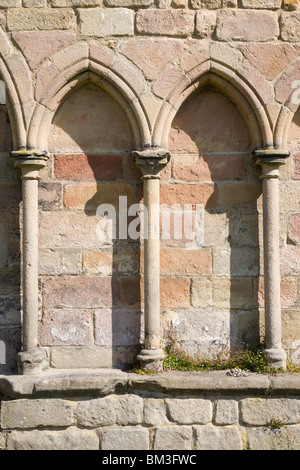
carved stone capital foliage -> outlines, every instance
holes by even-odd
[[[150,148],[140,151],[136,151],[132,152],[132,156],[137,166],[141,171],[143,175],[142,179],[160,178],[159,174],[162,169],[167,165],[171,158],[171,153],[165,149],[159,148]]]

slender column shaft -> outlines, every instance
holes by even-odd
[[[281,348],[281,310],[280,287],[280,266],[279,243],[279,170],[274,168],[270,171],[269,166],[263,166],[263,219],[264,241],[264,272],[265,294],[265,315],[266,337],[266,344],[267,350]]]
[[[38,342],[38,182],[37,178],[31,179],[28,175],[23,177],[22,185],[23,201],[23,351],[33,351],[37,348]],[[39,172],[30,172],[31,176]]]
[[[38,190],[39,170],[46,164],[47,158],[45,154],[38,152],[24,150],[13,152],[12,155],[16,167],[21,169],[23,208],[23,234],[22,272],[23,292],[23,319],[22,330],[23,348],[22,352],[18,354],[18,361],[19,373],[24,374],[32,374],[41,370],[43,359],[44,361],[44,351],[38,349],[38,240]]]
[[[255,152],[259,157],[257,162],[262,168],[263,212],[264,263],[265,305],[265,319],[266,355],[271,365],[276,368],[286,368],[286,354],[282,346],[281,311],[280,280],[280,252],[279,235],[280,231],[279,212],[279,167],[285,163],[285,159],[290,153],[283,150],[269,149],[271,150],[262,150]]]
[[[144,242],[145,275],[144,273],[145,289],[145,348],[151,350],[160,348],[160,341],[161,337],[160,332],[160,252],[159,229],[159,200],[160,182],[158,178],[146,178],[144,180],[144,202],[148,213],[147,236]]]
[[[159,208],[160,196],[160,178],[159,173],[169,161],[171,157],[170,153],[163,149],[149,148],[142,151],[133,152],[133,158],[143,174],[144,203],[147,214],[145,229],[144,252],[144,284],[145,282],[144,301],[145,331],[145,347],[140,353],[137,358],[142,368],[156,370],[161,368],[164,355],[161,345],[160,308],[160,239],[159,235],[160,229],[160,212]]]

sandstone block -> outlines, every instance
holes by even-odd
[[[65,30],[70,29],[75,26],[76,22],[74,11],[71,9],[34,9],[26,10],[17,8],[15,9],[8,10],[7,15],[7,24],[9,31],[15,31],[48,30],[48,31],[55,30]]]
[[[195,250],[171,249],[161,249],[161,274],[168,275],[185,275],[189,274],[206,275],[211,274],[212,265],[211,264],[211,251],[207,249]]]
[[[73,32],[65,31],[23,31],[19,32],[15,32],[11,35],[22,51],[30,68],[34,69],[41,65],[44,61],[59,50],[69,46],[76,41],[76,36]]]
[[[245,178],[245,168],[244,155],[223,155],[207,155],[203,156],[193,155],[174,155],[172,163],[172,174],[174,178],[189,181],[216,181],[237,180],[241,180]]]
[[[236,400],[224,399],[219,399],[216,404],[215,423],[218,425],[229,425],[238,423],[239,416],[238,407],[238,403]]]
[[[204,205],[205,208],[216,208],[218,204],[218,189],[212,184],[202,184],[198,185],[184,184],[179,183],[177,184],[163,184],[161,187],[161,204],[166,204],[170,207],[174,204],[180,204],[183,210],[185,204],[191,204],[195,208],[197,204],[200,205]]]
[[[116,424],[121,426],[136,425],[141,424],[143,416],[143,399],[137,396],[132,395],[128,395],[124,397],[119,397],[114,400],[113,404],[116,416]]]
[[[191,292],[192,304],[194,307],[198,307],[205,308],[213,305],[213,294],[212,281],[210,277],[204,277],[192,280],[192,287]]]
[[[0,0],[0,7],[3,8],[17,8],[22,6],[22,1],[20,0]]]
[[[1,294],[0,299],[0,326],[7,325],[20,325],[21,321],[21,310],[20,295],[8,295],[2,296]]]
[[[252,41],[263,42],[275,39],[279,36],[279,27],[276,13],[265,11],[264,12],[252,10],[231,10],[221,10],[218,14],[216,33],[218,39],[222,41],[228,41],[232,40],[237,41]]]
[[[122,165],[122,157],[110,155],[56,155],[54,163],[54,173],[56,178],[60,180],[81,181],[91,181],[100,180],[104,181],[117,179],[121,177],[123,172]]]
[[[287,246],[282,248],[281,251],[280,255],[281,263],[281,274],[284,275],[298,275],[300,272],[300,250],[298,246],[287,245]]]
[[[213,11],[198,11],[196,14],[196,27],[195,32],[198,37],[202,38],[211,37],[215,29],[216,25],[217,16],[215,12]]]
[[[50,363],[51,367],[59,369],[75,369],[88,368],[92,369],[99,368],[111,368],[113,364],[112,352],[111,348],[86,346],[84,347],[51,347],[51,358]]]
[[[174,399],[167,401],[167,406],[170,418],[170,420],[175,422],[178,424],[205,424],[209,423],[212,419],[212,405],[210,400],[198,399],[194,399]]]
[[[220,189],[220,205],[225,209],[236,206],[240,209],[244,207],[251,207],[253,208],[257,206],[257,201],[261,194],[262,189],[260,184],[252,183],[240,184],[236,183],[224,183]]]
[[[242,450],[243,446],[241,436],[237,428],[231,427],[223,428],[214,427],[214,428],[206,426],[206,427],[196,429],[196,444],[195,448],[198,450]]]
[[[118,302],[117,292],[118,288],[116,281],[108,277],[61,276],[57,278],[48,278],[43,281],[43,299],[44,307],[53,309],[60,308],[90,308],[109,307]]]
[[[147,429],[126,427],[125,428],[109,429],[104,429],[101,434],[101,449],[104,450],[149,450],[149,432]]]
[[[140,38],[136,38],[120,42],[118,46],[118,50],[129,59],[138,67],[141,69],[146,78],[152,80],[157,78],[158,72],[164,68],[171,60],[182,52],[183,52],[184,46],[180,40],[176,39],[154,38],[149,41],[148,39]]]
[[[282,1],[280,0],[242,0],[242,7],[244,8],[257,9],[280,9],[281,7]]]
[[[300,427],[289,426],[276,431],[269,428],[252,428],[247,429],[247,438],[250,451],[251,450],[289,450],[291,449],[296,450],[300,449],[299,443],[299,439]]]
[[[300,8],[300,5],[299,0],[284,0],[283,4],[283,8],[286,10],[292,11]]]
[[[105,1],[105,5],[109,7],[145,7],[150,6],[153,2],[153,0],[103,0]]]
[[[192,431],[192,427],[184,426],[164,426],[156,429],[154,439],[154,450],[191,450]]]
[[[98,6],[102,5],[103,1],[104,0],[50,0],[50,2],[51,6],[56,7],[81,7]]]
[[[61,183],[45,182],[39,182],[39,192],[38,196],[39,200],[39,208],[43,210],[52,210],[59,209],[62,205],[62,188]]]
[[[115,411],[113,406],[114,402],[113,398],[107,397],[109,398],[100,398],[84,401],[79,402],[74,415],[76,419],[79,426],[92,427],[107,426],[111,425],[115,423]]]
[[[84,36],[104,37],[107,36],[132,36],[134,32],[134,12],[128,9],[122,8],[109,10],[104,10],[100,8],[88,9],[82,9],[78,8],[80,32]]]
[[[150,399],[145,399],[144,408],[144,420],[145,424],[153,426],[157,425],[158,426],[169,424],[169,421],[166,414],[167,412],[167,406],[164,400],[158,399],[154,399],[148,398]]]
[[[190,280],[185,278],[161,278],[160,285],[160,299],[162,308],[169,307],[186,307],[190,306]]]
[[[298,214],[291,216],[290,220],[289,221],[289,225],[288,236],[291,241],[295,244],[300,244],[300,215]]]
[[[30,399],[19,399],[21,400],[2,401],[1,410],[1,427],[4,429],[29,428],[55,426],[71,426],[73,419],[73,406],[71,402],[59,399],[42,399],[38,400]]]
[[[298,180],[300,179],[300,154],[296,154],[294,158],[294,162],[295,166],[294,171],[294,177],[297,181]]]
[[[147,10],[138,10],[136,17],[136,26],[138,34],[177,36],[186,37],[194,33],[194,12],[182,9],[176,10],[166,9],[168,10],[161,10],[149,9]]]
[[[127,198],[127,203],[128,207],[134,203],[134,187],[125,183],[109,183],[98,185],[95,183],[74,183],[65,186],[64,193],[64,204],[66,208],[73,209],[84,209],[91,212],[96,212],[97,208],[102,204],[110,204],[114,207],[116,211],[119,209],[119,197],[122,196]]]
[[[139,310],[126,308],[122,309],[114,309],[110,310],[106,309],[100,309],[95,311],[95,344],[101,346],[122,346],[139,344],[142,342],[141,333],[141,314]]]
[[[276,418],[287,424],[295,424],[299,423],[299,415],[300,405],[299,400],[295,399],[281,398],[266,399],[252,398],[248,398],[241,401],[241,415],[242,419],[245,424],[257,426],[268,425],[272,419]]]
[[[57,249],[47,248],[40,248],[39,253],[39,274],[42,275],[71,275],[80,274],[82,267],[81,250],[77,248],[74,249],[70,248]]]
[[[68,346],[72,345],[76,346],[93,345],[94,341],[93,334],[93,320],[92,313],[88,310],[69,310],[63,309],[61,310],[47,310],[43,315],[39,336],[41,345],[45,346],[49,346],[53,345],[58,346]]]
[[[10,433],[7,445],[7,449],[12,450],[99,450],[99,439],[94,431],[86,430],[82,430],[71,427],[63,431],[38,431],[36,430],[28,432],[14,431]]]
[[[280,18],[280,19],[281,36],[284,41],[293,41],[291,42],[299,41],[300,39],[299,22],[300,24],[300,14],[299,10],[294,12],[283,12]]]

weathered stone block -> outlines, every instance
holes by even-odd
[[[272,419],[278,419],[287,424],[295,424],[299,423],[300,400],[296,399],[280,398],[279,399],[275,398],[271,399],[248,398],[241,401],[241,415],[242,419],[245,424],[257,426],[268,425]]]
[[[256,207],[258,200],[261,194],[262,189],[260,184],[252,183],[247,183],[243,184],[239,183],[224,183],[220,189],[220,204],[222,208],[227,209],[231,208],[235,206],[239,206],[240,210],[244,205],[248,208],[252,207],[252,208]]]
[[[212,265],[211,252],[209,249],[194,250],[172,249],[162,249],[160,261],[161,263],[161,274],[170,275],[187,275],[192,274],[203,275],[207,275],[211,274]]]
[[[165,426],[156,429],[154,439],[154,450],[191,450],[192,432],[192,427],[184,426]]]
[[[40,248],[39,253],[39,275],[73,275],[80,274],[82,267],[81,250],[77,249],[67,248],[60,249],[44,248]]]
[[[51,182],[39,182],[39,205],[40,209],[45,210],[52,210],[59,209],[62,205],[62,188],[61,183]]]
[[[196,429],[196,443],[195,448],[198,450],[242,450],[243,446],[241,436],[237,428],[231,427],[222,428],[214,427],[210,427],[206,426],[206,427]]]
[[[99,439],[97,435],[94,431],[86,430],[82,430],[71,427],[69,429],[61,431],[36,431],[38,430],[30,431],[13,431],[9,436],[7,446],[8,450],[99,450]]]
[[[194,399],[174,399],[167,402],[167,406],[170,418],[170,420],[175,422],[178,424],[205,424],[209,423],[212,419],[212,405],[210,400],[198,399]]]
[[[182,9],[178,10],[173,10],[169,9],[165,10],[160,10],[151,9],[147,10],[138,10],[136,17],[136,26],[138,34],[177,36],[186,37],[194,33],[194,12]]]
[[[229,425],[238,423],[239,416],[238,405],[238,401],[229,399],[219,399],[216,404],[215,419],[215,423],[218,425]]]
[[[114,400],[113,404],[116,416],[116,424],[121,426],[136,425],[141,424],[143,416],[143,399],[140,397],[132,395],[128,395],[124,397],[119,397]]]
[[[118,298],[117,291],[118,287],[117,282],[108,277],[63,276],[56,278],[46,278],[43,284],[44,294],[44,308],[90,308],[109,307],[118,303]]]
[[[110,310],[104,309],[95,310],[95,344],[101,346],[120,346],[140,344],[142,341],[141,333],[142,333],[141,323],[142,319],[140,310],[134,309],[127,309],[114,309]]]
[[[19,32],[14,32],[12,36],[14,40],[18,45],[22,51],[30,68],[34,69],[41,65],[44,61],[59,50],[69,46],[76,41],[76,36],[73,32],[65,31],[24,31]]]
[[[169,420],[166,415],[167,411],[167,406],[164,400],[158,399],[154,399],[150,398],[145,400],[144,407],[144,420],[145,424],[155,426],[155,425],[160,426],[164,425],[169,424]]]
[[[278,430],[274,430],[269,428],[252,428],[247,429],[247,435],[248,445],[250,450],[272,450],[276,451],[281,450],[299,450],[300,448],[299,444],[300,428],[299,426],[288,426]]]
[[[153,4],[153,0],[104,0],[105,4],[105,6],[112,7],[145,7],[149,6]]]
[[[242,6],[243,8],[258,9],[280,9],[281,7],[282,1],[280,0],[242,0]]]
[[[38,400],[30,399],[19,399],[21,400],[2,401],[1,408],[1,427],[4,429],[28,428],[43,427],[68,426],[72,425],[73,419],[73,404],[67,401],[58,399],[42,399]]]
[[[59,369],[75,369],[88,368],[92,369],[99,368],[111,368],[113,364],[112,352],[111,348],[99,347],[84,347],[51,347],[51,355],[50,366]]]
[[[71,9],[32,9],[26,10],[17,8],[15,9],[8,10],[7,15],[7,27],[11,31],[52,30],[66,30],[72,28],[76,23],[76,19],[74,11]]]
[[[110,155],[56,155],[54,163],[54,173],[56,178],[60,180],[69,180],[73,181],[77,180],[84,181],[92,181],[99,180],[104,181],[117,179],[122,177],[123,172],[122,161],[122,157]]]
[[[290,41],[294,42],[300,40],[300,33],[299,29],[300,19],[300,14],[299,10],[294,12],[283,12],[280,18],[281,37],[285,41]]]
[[[111,397],[105,398],[101,398],[84,401],[79,402],[74,415],[76,419],[79,426],[93,427],[93,428],[101,426],[107,426],[111,425],[115,423],[115,418],[114,401]]]
[[[20,295],[7,295],[3,296],[0,296],[0,326],[7,325],[20,325],[21,321],[21,308]]]
[[[239,41],[267,41],[275,39],[279,36],[279,27],[276,13],[265,11],[264,12],[252,10],[221,10],[218,14],[216,33],[218,39],[222,41],[228,41],[232,40]]]
[[[53,345],[58,346],[82,346],[93,345],[94,341],[93,334],[93,319],[91,311],[87,310],[70,310],[62,309],[60,310],[47,310],[43,315],[39,336],[41,345],[45,346],[49,346]]]
[[[3,8],[17,8],[22,6],[22,1],[20,0],[1,0],[0,3],[0,7]]]
[[[212,11],[200,11],[196,13],[196,25],[195,32],[198,37],[202,38],[211,37],[214,31],[215,30],[217,17],[216,12]]]
[[[186,278],[161,278],[160,283],[160,299],[162,308],[169,307],[186,307],[190,306],[190,280]]]
[[[101,449],[104,450],[149,450],[149,432],[147,429],[126,427],[124,428],[110,429],[106,429],[102,431],[101,436]]]
[[[128,9],[120,8],[119,9],[105,10],[99,8],[89,9],[82,9],[78,8],[80,32],[84,36],[104,37],[107,36],[132,36],[134,33],[134,12]]]
[[[213,208],[217,207],[218,203],[218,189],[212,184],[201,184],[199,185],[183,184],[177,183],[179,184],[163,184],[161,187],[161,204],[166,204],[170,207],[174,204],[180,204],[183,210],[185,204],[192,204],[194,209],[197,205],[204,205],[205,208]]]

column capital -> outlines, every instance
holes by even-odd
[[[256,165],[262,166],[262,174],[260,177],[261,180],[268,179],[279,179],[279,167],[285,164],[287,158],[290,154],[289,150],[283,149],[279,149],[270,148],[266,149],[259,149],[254,151],[253,155],[257,157]]]
[[[159,172],[167,165],[171,158],[171,153],[165,149],[157,147],[150,147],[140,151],[132,151],[132,157],[136,164],[143,174],[142,179],[160,179]]]
[[[38,150],[20,150],[11,152],[11,157],[14,162],[14,166],[21,169],[22,173],[21,179],[27,179],[38,180],[40,179],[39,174],[39,170],[45,166],[47,162],[49,157],[47,152],[43,152]]]
[[[257,157],[256,165],[263,165],[267,164],[272,165],[281,165],[285,164],[286,160],[290,155],[290,151],[286,149],[266,148],[268,149],[258,149],[253,152],[253,156]]]

